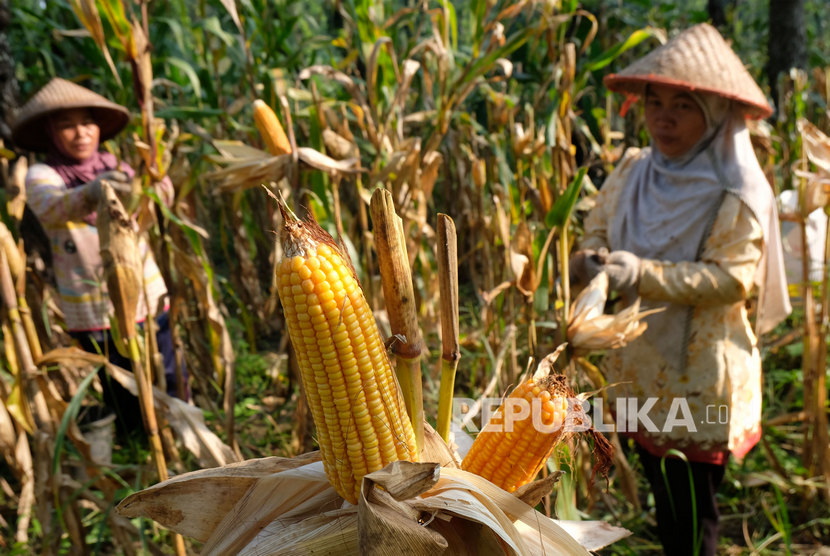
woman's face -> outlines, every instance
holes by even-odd
[[[666,156],[671,158],[681,156],[690,150],[701,138],[706,130],[706,123],[705,116],[701,108],[687,92],[669,87],[658,85],[649,85],[645,100],[645,114],[646,126],[655,146]]]
[[[61,153],[79,161],[85,160],[97,151],[100,137],[100,130],[91,113],[88,109],[81,108],[64,110],[52,117],[51,123],[56,146]]]

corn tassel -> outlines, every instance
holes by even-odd
[[[253,104],[253,113],[255,124],[266,145],[268,152],[274,156],[291,153],[291,145],[279,120],[274,111],[262,100],[256,99]]]
[[[563,438],[565,418],[568,408],[568,398],[574,396],[563,375],[550,375],[540,379],[529,378],[517,386],[503,402],[484,429],[479,433],[462,463],[462,469],[480,475],[510,493],[534,479],[550,456],[559,440]]]
[[[303,385],[317,430],[318,440],[327,476],[337,492],[348,501],[356,504],[363,476],[398,460],[417,461],[415,437],[400,390],[372,313],[351,267],[332,238],[311,219],[301,222],[280,203],[285,224],[280,235],[285,258],[277,265],[276,278],[290,338],[297,354]]]

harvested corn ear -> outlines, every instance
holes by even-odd
[[[363,476],[398,460],[417,461],[415,438],[400,390],[377,325],[350,263],[330,236],[312,219],[300,221],[280,203],[284,221],[280,236],[284,255],[276,270],[276,280],[290,338],[296,352],[304,388],[316,427],[319,445],[326,473],[338,494],[352,503],[357,502]]]

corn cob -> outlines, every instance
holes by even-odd
[[[337,492],[348,501],[356,503],[363,476],[398,460],[417,461],[415,437],[398,384],[372,313],[351,266],[331,237],[312,219],[300,221],[279,204],[285,222],[280,236],[285,258],[277,265],[276,278],[290,338],[296,351],[304,388],[317,430],[319,444],[327,476]]]
[[[558,441],[563,438],[565,418],[568,407],[568,398],[574,396],[563,375],[549,375],[540,379],[529,378],[518,385],[496,411],[487,425],[478,435],[462,463],[462,469],[480,475],[510,493],[534,479],[550,456]]]
[[[256,99],[253,104],[253,113],[255,124],[266,145],[268,152],[275,156],[290,153],[292,147],[278,118],[272,109],[262,100]]]

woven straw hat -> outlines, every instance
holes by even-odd
[[[743,65],[738,57],[716,29],[708,24],[702,23],[685,30],[671,40],[616,74],[607,75],[603,81],[610,90],[643,96],[647,84],[662,84],[692,91],[716,94],[738,102],[746,115],[755,118],[766,118],[774,112],[762,91]]]
[[[129,119],[129,113],[127,109],[84,87],[60,78],[54,78],[37,92],[19,111],[12,125],[12,139],[17,146],[33,151],[44,152],[50,150],[51,140],[45,126],[48,117],[54,113],[64,109],[81,108],[88,108],[100,129],[100,140],[104,141],[114,136],[125,127]]]

